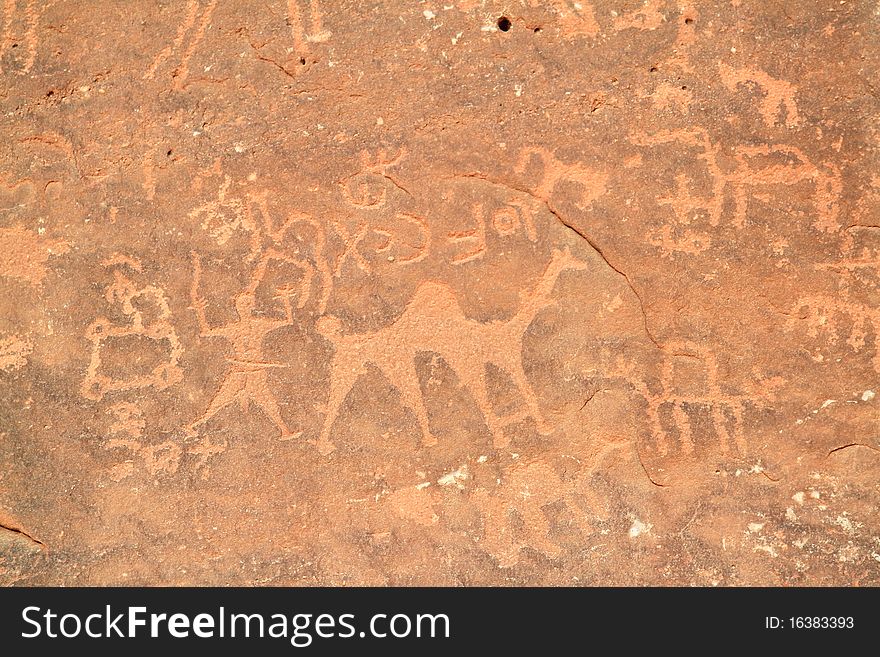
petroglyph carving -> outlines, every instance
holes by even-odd
[[[35,61],[38,47],[38,40],[37,29],[41,13],[45,8],[47,3],[36,0],[4,0],[0,16],[2,16],[2,41],[0,41],[0,75],[4,72],[4,62],[11,58],[21,63],[18,73],[23,74],[29,73]],[[17,51],[22,53],[20,57],[15,56]],[[24,46],[18,51],[19,44]]]
[[[142,410],[136,405],[129,402],[120,402],[111,406],[108,412],[115,418],[109,429],[110,437],[102,446],[108,450],[123,450],[134,456],[139,456],[143,461],[144,466],[152,477],[161,474],[174,474],[178,469],[183,451],[180,446],[170,440],[153,445],[143,443],[143,434],[146,424]],[[132,461],[129,459],[115,465],[110,471],[110,477],[113,481],[118,482],[132,475],[135,469]]]
[[[332,225],[343,243],[343,250],[337,258],[334,267],[333,276],[340,277],[346,261],[351,260],[357,268],[366,273],[372,273],[373,267],[370,256],[380,256],[398,265],[414,264],[426,258],[430,254],[431,234],[427,219],[414,213],[406,212],[397,212],[387,220],[354,218],[355,223],[353,229],[342,219],[331,219]]]
[[[559,558],[564,550],[550,538],[551,528],[544,510],[549,505],[563,502],[574,519],[577,528],[585,533],[593,530],[586,521],[575,493],[573,482],[563,482],[551,465],[540,460],[525,464],[516,464],[508,469],[500,486],[491,493],[483,489],[477,489],[470,498],[480,510],[483,518],[483,537],[480,544],[497,562],[501,568],[513,567],[520,561],[521,551],[527,547],[551,559]],[[517,531],[513,516],[517,516],[522,528]]]
[[[394,217],[393,225],[389,225],[385,228],[373,228],[373,232],[382,239],[382,243],[376,247],[376,253],[387,254],[396,263],[400,265],[413,264],[421,261],[429,255],[431,239],[431,233],[426,219],[413,213],[405,212],[397,212]],[[406,232],[416,233],[411,240],[407,239]]]
[[[759,112],[763,120],[768,127],[773,127],[778,122],[781,109],[785,111],[785,126],[790,127],[797,126],[800,120],[795,97],[796,90],[793,85],[783,80],[775,79],[765,72],[757,69],[741,68],[734,68],[720,61],[719,66],[722,81],[730,91],[735,92],[740,84],[751,83],[758,85],[763,89],[765,96],[760,102]]]
[[[282,441],[298,437],[301,433],[291,431],[282,416],[280,407],[269,385],[268,374],[270,369],[285,368],[285,364],[267,361],[263,354],[263,342],[270,332],[294,322],[292,297],[297,296],[296,308],[301,310],[314,295],[316,275],[321,279],[316,311],[323,314],[332,290],[332,274],[325,258],[326,239],[323,226],[311,216],[292,210],[277,227],[270,212],[268,193],[251,194],[247,201],[228,197],[230,179],[226,176],[215,200],[194,210],[191,216],[205,215],[201,226],[223,244],[239,228],[249,233],[251,249],[247,261],[258,260],[247,287],[234,297],[234,305],[239,320],[224,326],[212,327],[206,318],[206,303],[199,295],[202,272],[201,256],[192,252],[194,274],[191,290],[191,300],[203,337],[220,337],[230,342],[232,353],[227,359],[230,368],[204,413],[187,427],[188,436],[195,436],[197,427],[207,422],[223,409],[237,401],[246,413],[251,403],[258,407],[280,431]],[[256,313],[257,291],[266,281],[270,268],[275,262],[292,266],[300,275],[295,284],[276,286],[272,295],[283,310],[283,318],[264,317]],[[206,435],[199,445],[189,450],[203,462],[224,450],[225,446],[212,443]],[[299,232],[304,229],[312,232],[308,245],[314,264],[299,252],[306,247]],[[256,208],[263,221],[257,221],[251,207]]]
[[[201,337],[220,337],[228,341],[232,348],[232,356],[227,358],[230,369],[202,416],[187,426],[189,436],[197,435],[195,429],[232,403],[237,401],[246,413],[251,402],[261,409],[280,431],[282,440],[294,439],[301,434],[290,431],[282,416],[280,408],[270,388],[267,374],[269,369],[288,367],[284,364],[266,361],[263,355],[263,343],[267,333],[293,322],[293,308],[290,298],[295,290],[287,289],[280,291],[279,297],[285,311],[285,316],[282,320],[255,315],[256,297],[255,291],[272,259],[281,259],[299,265],[304,274],[300,291],[300,306],[305,304],[311,289],[311,265],[305,261],[297,261],[275,250],[267,250],[259,263],[248,287],[240,292],[234,299],[238,320],[225,326],[211,327],[206,318],[204,301],[199,298],[199,288],[201,276],[201,260],[197,253],[192,253],[194,273],[191,291],[191,298],[201,331]]]
[[[462,230],[450,231],[447,235],[448,241],[455,245],[464,244],[464,249],[452,258],[452,264],[463,264],[479,258],[486,253],[486,238],[485,219],[482,204],[475,204],[472,209],[472,216],[475,223],[474,227]]]
[[[532,388],[523,369],[521,349],[523,335],[539,312],[553,303],[552,292],[557,279],[565,269],[586,269],[586,264],[577,260],[567,251],[556,251],[540,280],[532,289],[523,293],[519,311],[510,320],[481,323],[465,317],[451,288],[441,283],[428,282],[421,285],[401,316],[389,326],[367,334],[342,334],[340,321],[331,315],[319,318],[316,329],[335,346],[330,377],[330,388],[324,425],[317,444],[324,455],[335,449],[330,440],[330,432],[343,402],[368,363],[375,365],[400,392],[404,404],[415,410],[425,446],[432,446],[437,442],[430,429],[414,358],[420,352],[438,353],[450,366],[464,386],[471,391],[489,427],[495,447],[504,447],[508,442],[503,430],[504,424],[531,416],[541,432],[549,431]],[[522,414],[504,421],[495,415],[487,396],[485,368],[490,363],[509,375],[526,403]]]
[[[28,339],[15,335],[10,335],[0,338],[0,371],[9,372],[23,368],[27,363],[27,357],[33,350],[33,345]]]
[[[196,208],[188,214],[191,219],[200,220],[201,228],[209,233],[216,243],[221,246],[227,243],[237,230],[244,230],[251,235],[252,258],[261,248],[261,236],[257,225],[249,211],[245,201],[237,197],[228,198],[231,181],[230,176],[225,176],[224,181],[219,187],[216,198]]]
[[[320,275],[321,295],[316,295],[318,300],[317,313],[323,314],[332,291],[333,275],[326,257],[326,238],[325,229],[321,222],[307,214],[296,210],[289,211],[286,218],[276,227],[269,208],[267,195],[264,193],[251,195],[251,201],[258,208],[263,219],[263,229],[270,242],[268,249],[264,251],[262,247],[252,253],[262,253],[261,260],[268,264],[273,260],[290,263],[302,272],[303,278],[300,283],[303,287],[297,306],[302,309],[313,293],[314,275]],[[267,269],[262,263],[256,270],[254,279],[259,286]],[[311,264],[301,252],[307,245],[312,259]],[[292,289],[275,291],[284,299]],[[309,237],[299,234],[303,229],[311,233]],[[250,220],[249,225],[258,225],[254,220]],[[262,244],[263,238],[257,240]]]
[[[108,413],[113,416],[113,421],[108,432],[115,437],[105,445],[108,449],[118,446],[129,446],[135,444],[131,441],[138,441],[142,437],[146,424],[142,411],[136,404],[123,401],[115,404],[109,408]],[[124,436],[118,439],[114,436]]]
[[[686,130],[660,131],[650,135],[631,135],[632,144],[651,147],[673,143],[698,148],[702,151],[696,158],[704,162],[711,181],[711,194],[706,197],[695,196],[691,191],[690,181],[683,173],[676,176],[674,194],[656,199],[658,204],[668,206],[673,210],[678,224],[686,226],[701,218],[703,214],[708,217],[708,226],[719,226],[722,214],[726,189],[730,189],[735,202],[735,207],[732,225],[740,229],[746,224],[748,204],[751,196],[758,196],[753,189],[773,185],[794,185],[805,181],[815,186],[814,203],[816,214],[813,225],[819,230],[832,231],[840,229],[837,220],[839,212],[838,201],[842,186],[839,170],[832,163],[820,167],[813,164],[801,150],[794,146],[780,145],[740,146],[735,151],[736,168],[731,171],[722,170],[718,162],[718,146],[713,144],[704,128]],[[677,250],[690,251],[692,245],[686,240],[684,246],[670,245]],[[697,235],[704,242],[708,236]],[[659,242],[669,242],[661,236]]]
[[[338,181],[343,195],[347,202],[361,210],[378,210],[386,206],[388,195],[388,186],[390,185],[408,194],[405,189],[389,170],[400,164],[406,156],[406,148],[400,148],[393,156],[389,155],[386,150],[380,149],[375,155],[366,150],[361,153],[361,170],[353,175]]]
[[[864,348],[870,335],[874,335],[874,355],[872,362],[874,370],[880,374],[880,347],[878,343],[877,334],[880,327],[880,308],[869,306],[853,300],[848,292],[844,291],[837,295],[815,295],[799,299],[794,306],[787,322],[787,329],[791,330],[801,322],[806,322],[807,336],[814,338],[823,335],[830,345],[836,345],[843,337],[848,346],[857,352]],[[822,360],[821,353],[813,359]]]
[[[118,324],[103,316],[99,317],[89,325],[84,336],[92,343],[90,362],[81,389],[83,396],[96,401],[101,400],[106,394],[150,387],[162,390],[182,380],[182,372],[179,365],[183,347],[171,322],[172,316],[164,291],[160,288],[152,285],[137,287],[124,270],[142,273],[140,262],[126,256],[116,255],[104,261],[103,266],[113,271],[114,281],[105,291],[105,300],[119,311],[125,318],[125,323]],[[108,344],[112,339],[138,336],[162,345],[167,360],[155,366],[150,373],[116,378],[101,372],[103,350],[113,348]]]
[[[200,0],[187,0],[184,20],[179,24],[174,41],[157,55],[144,75],[143,79],[153,79],[160,68],[173,56],[178,56],[178,65],[171,70],[174,89],[180,89],[184,87],[189,74],[189,64],[193,55],[204,37],[217,4],[218,0],[207,0],[203,6]]]
[[[511,203],[493,211],[491,217],[491,226],[497,234],[505,237],[517,234],[521,228],[525,231],[530,242],[537,242],[537,234],[532,210],[527,203],[519,201],[511,201]]]
[[[456,251],[450,260],[452,264],[459,265],[481,258],[487,251],[487,226],[501,237],[508,237],[523,231],[530,242],[537,242],[537,235],[532,207],[522,200],[513,200],[506,204],[491,211],[487,220],[484,203],[474,203],[468,218],[470,222],[467,227],[449,231],[446,236],[447,243],[451,244]]]
[[[47,273],[47,262],[50,257],[68,252],[70,248],[65,241],[46,239],[19,226],[12,226],[5,228],[0,228],[0,276],[8,277],[22,280],[35,287],[40,287]]]
[[[310,43],[322,43],[328,40],[332,35],[329,31],[324,29],[320,2],[316,0],[309,0],[309,21],[308,32],[306,32],[306,26],[299,8],[300,0],[287,0],[287,19],[290,26],[290,34],[293,39],[293,49],[296,54],[301,55],[308,53]]]
[[[370,265],[364,258],[359,250],[359,244],[364,239],[367,234],[368,228],[367,221],[356,219],[357,223],[354,230],[350,230],[342,220],[337,219],[333,219],[332,222],[335,232],[340,236],[344,246],[343,251],[336,260],[333,276],[337,277],[341,276],[342,270],[346,260],[350,258],[358,268],[367,273],[371,271]]]
[[[669,206],[673,211],[678,222],[685,225],[692,223],[697,218],[694,211],[703,210],[710,226],[719,226],[723,205],[723,197],[725,185],[725,176],[717,162],[718,146],[712,143],[706,130],[699,128],[672,131],[662,130],[650,135],[631,135],[631,142],[637,145],[654,146],[669,144],[677,144],[698,149],[696,159],[703,162],[711,179],[711,195],[707,197],[694,196],[690,188],[690,180],[683,172],[676,175],[676,193],[657,199],[658,204]]]
[[[248,235],[249,252],[244,261],[260,260],[249,288],[255,293],[273,262],[290,264],[303,275],[297,284],[307,288],[299,297],[298,307],[302,307],[312,294],[311,286],[315,283],[315,275],[319,275],[321,290],[318,303],[318,312],[323,313],[332,290],[333,275],[326,257],[326,237],[324,225],[309,215],[297,210],[290,210],[278,225],[270,209],[268,191],[251,192],[243,198],[230,193],[231,178],[225,175],[214,199],[197,207],[189,213],[214,240],[220,246],[224,246],[239,230]],[[309,232],[307,236],[301,235],[303,231]]]
[[[657,205],[669,207],[674,215],[674,221],[664,223],[649,235],[650,244],[660,247],[664,253],[678,253],[698,254],[711,246],[711,237],[708,233],[693,229],[692,224],[708,223],[712,228],[719,225],[723,209],[725,182],[725,177],[717,162],[718,147],[712,143],[706,131],[700,128],[686,130],[662,131],[649,135],[631,135],[631,142],[637,145],[655,147],[671,144],[696,151],[695,158],[702,163],[709,178],[710,195],[704,196],[694,192],[696,180],[682,171],[675,174],[674,192],[656,199]],[[641,166],[643,162],[639,157],[634,166]]]
[[[758,146],[742,146],[737,149],[736,159],[740,167],[727,178],[733,187],[736,204],[735,225],[742,226],[746,222],[748,199],[747,189],[751,187],[775,185],[792,185],[802,182],[809,182],[815,185],[814,200],[816,215],[813,225],[819,230],[829,232],[838,230],[839,198],[842,188],[840,173],[836,166],[829,163],[820,168],[812,163],[808,157],[797,147],[785,145],[762,145]],[[763,165],[755,164],[764,161]]]
[[[693,455],[696,446],[693,434],[690,414],[703,410],[708,411],[721,451],[726,454],[732,449],[742,454],[747,447],[743,432],[743,412],[746,403],[756,403],[754,398],[749,395],[724,393],[721,389],[717,361],[714,353],[698,345],[690,343],[670,343],[665,346],[660,375],[660,391],[655,393],[644,381],[636,379],[632,381],[636,389],[646,399],[651,433],[657,453],[663,458],[673,452],[688,456]],[[662,415],[664,411],[671,415],[670,421],[678,436],[678,445],[674,448],[673,441],[664,425]],[[676,370],[680,367],[692,369],[683,375]],[[691,388],[681,389],[687,381],[691,382]]]
[[[576,205],[580,210],[586,210],[597,199],[605,193],[608,176],[605,172],[595,170],[579,162],[568,164],[563,163],[549,150],[543,147],[529,147],[521,150],[515,170],[517,174],[526,175],[531,171],[533,161],[537,159],[540,166],[539,182],[531,187],[531,192],[536,198],[549,202],[558,185],[563,182],[574,183],[580,187],[581,199]]]

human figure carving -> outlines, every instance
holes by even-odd
[[[192,301],[203,337],[222,337],[231,343],[233,355],[227,358],[230,365],[230,370],[202,416],[187,427],[188,434],[195,435],[195,428],[206,422],[231,403],[238,401],[245,413],[251,401],[263,410],[272,422],[281,430],[281,440],[288,440],[298,437],[301,432],[293,433],[284,421],[278,404],[270,388],[267,375],[269,369],[287,367],[283,364],[265,361],[263,354],[263,341],[269,332],[293,322],[293,311],[288,289],[280,298],[286,315],[283,319],[261,317],[254,314],[256,303],[256,290],[271,259],[289,259],[269,249],[261,260],[249,286],[235,297],[235,306],[239,321],[219,327],[210,327],[205,314],[205,302],[197,297],[201,274],[201,259],[193,252],[194,277],[191,292]],[[305,274],[302,286],[305,292],[300,299],[300,307],[306,302],[311,276]],[[308,263],[296,263],[302,267],[304,272],[312,272]]]
[[[436,352],[449,364],[460,380],[472,393],[488,425],[496,447],[504,447],[509,443],[503,432],[504,423],[492,410],[487,394],[485,366],[490,363],[508,374],[525,400],[526,411],[511,422],[530,416],[534,418],[539,431],[549,433],[535,394],[523,370],[521,348],[523,335],[539,312],[553,303],[551,295],[558,277],[566,269],[584,270],[589,265],[575,259],[567,250],[554,252],[552,259],[536,286],[523,294],[520,309],[510,320],[481,323],[465,316],[452,289],[439,282],[426,282],[421,285],[403,313],[392,325],[368,333],[343,335],[339,318],[325,316],[318,320],[316,330],[334,345],[335,351],[331,367],[329,395],[325,420],[318,442],[319,451],[326,455],[335,448],[330,440],[330,431],[342,404],[367,363],[373,363],[399,389],[404,403],[414,409],[422,432],[424,446],[433,446],[437,441],[431,432],[415,365],[415,356],[420,352]]]

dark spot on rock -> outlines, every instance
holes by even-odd
[[[506,32],[511,29],[512,24],[510,20],[505,16],[498,18],[497,25],[500,31]]]

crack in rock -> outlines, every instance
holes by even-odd
[[[48,546],[44,543],[20,527],[6,524],[0,522],[0,530],[4,530],[14,534],[17,534],[24,537],[36,545],[42,550],[48,552]]]
[[[549,197],[538,194],[533,190],[526,187],[499,180],[494,179],[487,175],[480,172],[470,172],[466,173],[453,175],[454,178],[474,178],[527,195],[543,204],[552,215],[564,226],[584,240],[599,256],[605,263],[610,268],[623,278],[636,298],[643,320],[644,331],[649,339],[658,349],[665,351],[665,349],[655,337],[650,329],[643,299],[633,284],[628,274],[611,262],[597,242],[582,229],[574,226],[572,222],[568,221],[553,204]]]

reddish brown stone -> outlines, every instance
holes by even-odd
[[[374,2],[191,0],[180,2],[37,3],[6,1],[0,26],[0,581],[5,584],[617,584],[880,584],[878,400],[880,352],[877,3],[657,0]]]

